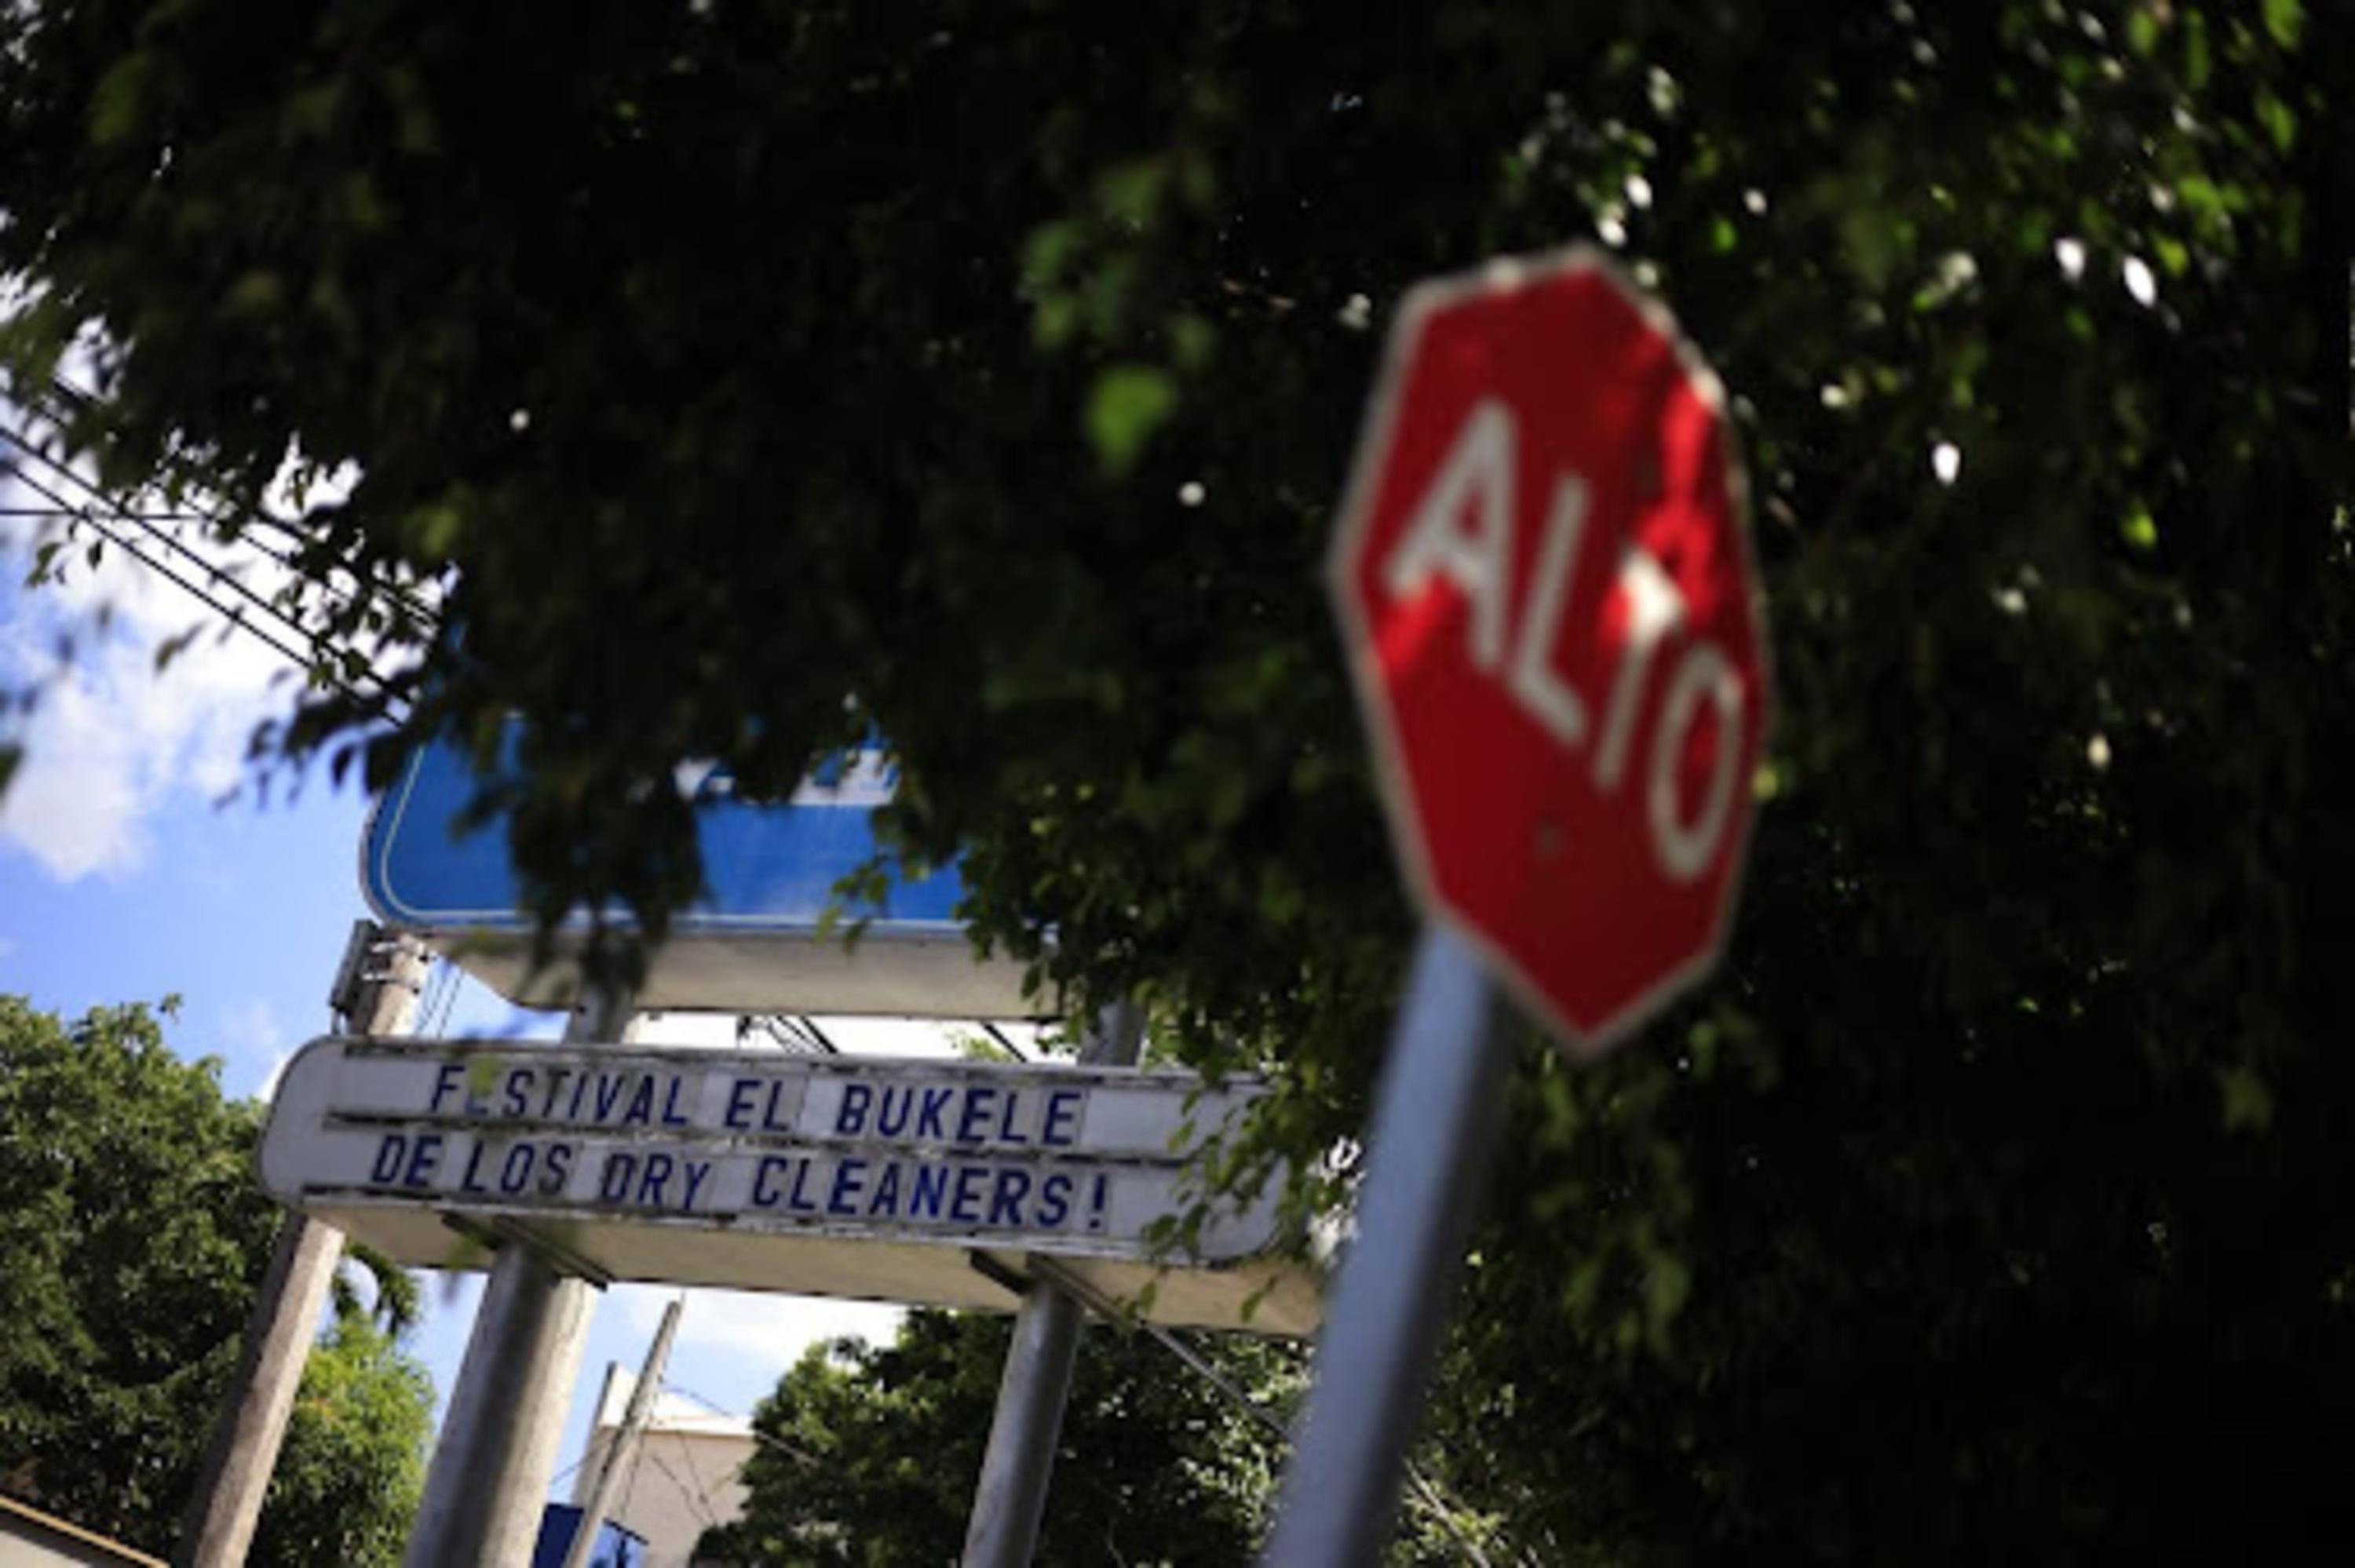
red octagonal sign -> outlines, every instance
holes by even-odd
[[[1402,861],[1426,911],[1467,933],[1517,992],[1580,1054],[1597,1054],[1713,962],[1739,886],[1769,696],[1764,639],[1746,526],[1743,482],[1717,382],[1667,315],[1598,253],[1582,248],[1421,285],[1407,299],[1391,334],[1329,565]]]

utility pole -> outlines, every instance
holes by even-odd
[[[628,1455],[642,1434],[660,1386],[681,1310],[681,1300],[675,1298],[666,1308],[664,1317],[630,1396],[623,1420],[603,1456],[561,1568],[586,1568]]]
[[[594,1297],[589,1282],[566,1276],[523,1240],[509,1240],[493,1265],[429,1471],[403,1568],[511,1568],[530,1559],[585,1340]],[[572,1014],[564,1035],[565,1043],[616,1042],[625,1038],[634,1000],[617,988],[592,991]]]
[[[1048,1282],[1045,1270],[1035,1270],[1018,1313],[972,1509],[963,1558],[964,1568],[1025,1568],[1032,1562],[1085,1310],[1080,1299]],[[1142,1038],[1142,1010],[1124,1001],[1103,1011],[1083,1042],[1079,1060],[1087,1065],[1131,1066],[1136,1060]]]
[[[343,1232],[291,1210],[282,1219],[272,1255],[245,1329],[238,1368],[224,1396],[223,1409],[182,1525],[173,1561],[177,1568],[238,1568],[246,1561],[302,1374],[343,1248]],[[399,1035],[412,1027],[429,962],[427,951],[415,938],[356,920],[328,1003],[340,1027],[368,1036]]]

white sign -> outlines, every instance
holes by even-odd
[[[1260,1088],[1236,1080],[1214,1092],[1188,1073],[499,1043],[400,1043],[328,1037],[304,1048],[282,1075],[260,1152],[263,1183],[282,1202],[329,1220],[409,1265],[481,1265],[480,1234],[519,1232],[604,1277],[979,1306],[1011,1306],[999,1270],[974,1266],[975,1250],[1018,1272],[1021,1254],[1049,1253],[1105,1288],[1132,1295],[1152,1283],[1151,1317],[1295,1333],[1314,1319],[1314,1290],[1264,1290],[1287,1274],[1263,1258],[1280,1243],[1272,1187],[1249,1206],[1215,1208],[1186,1252],[1157,1247],[1157,1222],[1190,1207],[1186,1153],[1237,1117]],[[1269,1318],[1242,1324],[1243,1302],[1257,1292],[1273,1304]]]

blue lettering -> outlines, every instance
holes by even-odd
[[[996,1172],[990,1201],[988,1224],[993,1226],[1018,1226],[1021,1224],[1020,1202],[1028,1194],[1031,1181],[1030,1175],[1022,1170],[1001,1170]]]
[[[762,1158],[756,1169],[751,1197],[751,1205],[758,1208],[774,1208],[783,1195],[782,1190],[772,1186],[772,1177],[789,1167],[792,1162],[784,1157],[770,1155]]]
[[[549,1146],[538,1188],[542,1195],[551,1197],[560,1196],[565,1189],[576,1150],[570,1143],[558,1142]]]
[[[812,1168],[812,1163],[805,1156],[801,1161],[796,1171],[787,1206],[798,1213],[814,1213],[818,1212],[816,1203],[805,1191]]]
[[[685,1176],[685,1192],[679,1206],[684,1210],[693,1210],[698,1195],[710,1174],[714,1165],[711,1161],[688,1159],[684,1161]]]
[[[388,1133],[383,1136],[370,1171],[370,1182],[380,1185],[393,1182],[399,1180],[402,1160],[407,1151],[407,1138],[400,1133]]]
[[[986,1122],[996,1092],[992,1086],[970,1086],[965,1092],[965,1102],[958,1121],[956,1141],[969,1143],[981,1140],[981,1128]]]
[[[782,1079],[771,1083],[762,1118],[762,1126],[765,1130],[781,1131],[793,1130],[791,1122],[778,1120],[780,1105],[786,1085]]]
[[[637,1089],[622,1118],[622,1125],[648,1126],[651,1122],[655,1113],[655,1079],[650,1075],[640,1077]]]
[[[918,1119],[917,1137],[939,1139],[947,1139],[944,1118],[955,1092],[952,1087],[927,1087],[922,1093]]]
[[[730,1129],[745,1129],[749,1128],[753,1097],[760,1086],[760,1080],[753,1078],[737,1078],[732,1084],[722,1125]]]
[[[500,1171],[499,1185],[501,1192],[510,1194],[521,1192],[529,1183],[533,1171],[538,1161],[538,1150],[532,1142],[518,1142],[511,1147],[506,1154]]]
[[[506,1081],[506,1095],[503,1114],[509,1118],[519,1118],[527,1115],[529,1103],[528,1088],[534,1075],[531,1066],[522,1066],[510,1069]]]
[[[1068,1147],[1075,1142],[1079,1110],[1084,1100],[1083,1091],[1061,1087],[1048,1094],[1040,1142],[1050,1146]]]
[[[617,1150],[608,1153],[599,1185],[599,1198],[602,1202],[615,1203],[626,1201],[635,1169],[635,1157],[628,1152]]]
[[[549,1088],[540,1113],[543,1119],[553,1119],[556,1103],[562,1092],[564,1085],[572,1075],[570,1070],[561,1067],[550,1068],[548,1075]]]
[[[954,1223],[969,1225],[978,1224],[982,1187],[990,1172],[985,1167],[970,1166],[958,1170],[954,1180],[949,1216]]]
[[[674,1074],[668,1081],[662,1118],[665,1125],[684,1127],[690,1124],[690,1118],[680,1112],[679,1102],[684,1082],[681,1076]]]
[[[912,1117],[915,1094],[912,1086],[902,1085],[896,1088],[887,1084],[883,1086],[877,1118],[878,1134],[886,1138],[898,1138],[904,1134]]]
[[[602,1125],[609,1120],[626,1084],[626,1079],[618,1075],[601,1073],[598,1076],[594,1103],[596,1122]]]
[[[826,1212],[831,1214],[848,1216],[858,1213],[854,1202],[863,1183],[863,1174],[868,1161],[862,1159],[845,1158],[837,1163],[826,1203]]]
[[[996,1135],[1002,1141],[1013,1144],[1027,1144],[1029,1140],[1016,1129],[1017,1114],[1019,1108],[1020,1094],[1018,1090],[1009,1090],[1005,1093],[1004,1106],[999,1127]]]
[[[410,1152],[409,1163],[402,1179],[403,1185],[412,1188],[425,1188],[437,1172],[443,1142],[443,1135],[437,1132],[424,1132],[416,1136]]]
[[[645,1156],[641,1175],[638,1202],[644,1206],[660,1206],[666,1202],[666,1193],[676,1163],[673,1157],[666,1153],[655,1152]]]
[[[938,1219],[944,1202],[950,1171],[946,1166],[932,1163],[917,1166],[913,1179],[908,1211],[911,1218]]]
[[[866,1084],[853,1083],[844,1086],[835,1129],[837,1134],[857,1135],[864,1132],[865,1121],[873,1092]]]
[[[1068,1173],[1057,1172],[1046,1177],[1040,1183],[1039,1204],[1036,1218],[1040,1225],[1051,1227],[1061,1224],[1069,1213],[1072,1179]]]
[[[868,1202],[869,1216],[896,1217],[898,1213],[899,1195],[901,1180],[901,1165],[894,1160],[883,1163],[878,1182]]]
[[[470,1150],[465,1169],[461,1178],[460,1190],[465,1193],[487,1195],[489,1189],[478,1181],[487,1146],[478,1139]]]
[[[443,1098],[460,1085],[464,1069],[458,1062],[445,1062],[438,1065],[435,1082],[429,1110],[437,1113],[441,1110]]]

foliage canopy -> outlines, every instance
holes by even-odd
[[[254,1107],[223,1099],[211,1061],[191,1065],[173,1055],[144,1007],[100,1008],[69,1026],[13,997],[0,997],[0,1482],[74,1522],[153,1551],[167,1552],[201,1462],[279,1219],[251,1177]],[[352,1300],[308,1361],[250,1559],[259,1565],[395,1563],[420,1494],[432,1395],[423,1369],[396,1350],[392,1335],[414,1304],[401,1285],[377,1293],[387,1324]]]
[[[0,346],[18,396],[37,396],[75,332],[100,329],[97,396],[59,415],[118,479],[178,472],[250,503],[292,448],[363,478],[302,524],[309,570],[447,581],[438,619],[363,594],[337,630],[421,641],[400,736],[489,740],[509,710],[533,722],[522,771],[501,785],[546,910],[615,891],[658,915],[696,884],[675,761],[722,757],[748,789],[785,789],[816,748],[888,733],[907,769],[891,822],[911,857],[963,853],[978,929],[1043,961],[1084,1001],[1139,992],[1198,1061],[1279,1066],[1273,1144],[1319,1150],[1362,1103],[1406,931],[1315,570],[1381,322],[1412,281],[1501,251],[1597,237],[1664,291],[1732,387],[1752,473],[1782,701],[1743,918],[1718,981],[1600,1069],[1528,1059],[1451,1388],[1488,1443],[1495,1500],[1561,1553],[2039,1556],[2195,1541],[2232,1552],[2311,1520],[2350,1454],[2353,1068],[2333,1045],[2355,843],[2334,760],[2351,753],[2347,437],[2350,46],[2345,5],[2153,0],[1430,6],[1391,16],[1327,3],[574,5],[560,28],[515,11],[279,0],[59,0],[0,21],[0,264],[37,286]],[[279,737],[297,754],[359,739],[367,714],[323,695]]]
[[[954,1562],[960,1552],[1009,1337],[1006,1318],[923,1310],[910,1314],[893,1342],[874,1347],[855,1340],[811,1348],[754,1414],[761,1445],[743,1474],[750,1496],[742,1520],[706,1534],[698,1552],[744,1568]],[[1106,1330],[1085,1334],[1061,1433],[1037,1560],[1048,1564],[1138,1562],[1213,1564],[1246,1561],[1264,1524],[1280,1445],[1144,1335]],[[1281,1401],[1297,1386],[1297,1359],[1278,1344],[1237,1339],[1220,1348],[1230,1371],[1262,1397]]]

